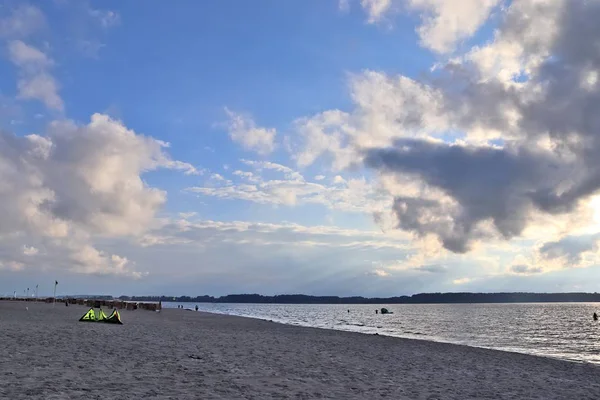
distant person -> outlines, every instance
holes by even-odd
[[[197,304],[195,307],[195,311],[198,311],[198,307]]]
[[[348,308],[348,313],[350,313],[350,310]]]
[[[597,313],[594,312],[593,316],[593,320],[596,321],[598,321],[598,317]]]
[[[378,308],[377,310],[376,308],[376,314],[380,313],[379,312]]]

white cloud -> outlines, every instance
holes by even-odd
[[[280,164],[243,160],[246,164],[255,168],[256,172],[267,170],[273,170],[285,175],[274,179],[266,179],[259,174],[246,171],[235,171],[233,175],[244,178],[244,182],[235,184],[230,180],[221,176],[216,181],[224,182],[223,185],[196,187],[185,189],[190,192],[225,199],[233,199],[249,201],[262,204],[283,205],[291,206],[306,204],[320,204],[330,209],[352,212],[370,213],[383,210],[389,206],[390,197],[376,186],[371,185],[363,178],[344,179],[339,175],[335,180],[335,186],[329,186],[319,183],[306,181],[300,173]]]
[[[314,178],[315,181],[321,181],[327,178],[325,177],[327,176],[321,175],[316,175]]]
[[[48,108],[62,111],[64,107],[63,101],[58,93],[59,87],[55,79],[50,74],[42,73],[31,77],[19,80],[18,84],[19,98],[26,99],[36,99],[42,101]]]
[[[382,269],[376,269],[372,271],[373,274],[380,277],[386,277],[390,275],[388,272]]]
[[[89,12],[90,16],[97,20],[100,25],[104,28],[109,28],[119,24],[121,20],[120,16],[117,12],[109,10],[98,10],[91,9]]]
[[[367,15],[367,22],[371,24],[380,23],[387,16],[404,8],[409,12],[418,12],[421,17],[421,25],[416,28],[422,46],[438,53],[448,53],[453,51],[458,43],[473,36],[485,22],[493,11],[504,0],[361,0],[360,4]],[[346,10],[349,6],[347,1],[339,1],[340,10]]]
[[[24,245],[23,248],[23,254],[27,256],[33,256],[38,254],[40,250],[32,246],[28,246]]]
[[[172,220],[167,223],[143,236],[139,241],[145,246],[160,246],[176,244],[206,247],[237,244],[257,246],[283,246],[325,248],[343,248],[361,250],[386,250],[405,251],[409,248],[405,237],[394,235],[387,235],[377,231],[365,231],[326,226],[306,226],[290,223],[275,224],[254,222],[238,221],[226,222],[207,220],[201,220],[193,222],[185,220]]]
[[[339,0],[338,5],[339,10],[342,12],[348,12],[350,8],[349,0]]]
[[[366,12],[368,16],[368,23],[374,23],[379,22],[383,18],[385,14],[391,10],[392,6],[392,0],[361,0],[361,5]]]
[[[19,79],[17,84],[18,90],[18,97],[24,99],[36,99],[42,101],[48,108],[60,111],[64,108],[63,102],[58,93],[59,86],[53,76],[49,74],[48,69],[53,65],[53,61],[44,53],[36,48],[26,44],[19,40],[12,40],[8,46],[10,60],[19,68]]]
[[[257,127],[253,119],[249,116],[237,113],[225,108],[225,112],[229,118],[228,129],[231,139],[235,142],[242,145],[246,149],[255,151],[260,154],[268,154],[274,151],[275,147],[275,142],[276,130],[272,128]]]
[[[90,246],[84,246],[73,250],[70,256],[71,261],[75,264],[76,271],[82,273],[98,275],[120,275],[127,276],[138,279],[146,275],[146,273],[134,270],[135,265],[126,258],[114,254],[110,255],[96,249]]]
[[[35,248],[30,243],[40,242],[44,247],[46,260],[60,259],[63,266],[73,265],[65,259],[75,262],[74,270],[83,273],[106,273],[135,276],[141,276],[133,269],[135,265],[120,256],[96,249],[92,242],[95,237],[135,236],[142,234],[156,224],[155,215],[165,201],[165,192],[147,186],[141,178],[143,173],[160,168],[181,169],[163,150],[163,145],[158,141],[137,134],[120,123],[104,115],[95,114],[88,125],[78,125],[69,121],[56,121],[51,124],[46,135],[31,135],[20,137],[4,132],[0,133],[0,217],[0,237],[8,235],[11,239],[5,238],[9,258],[28,265],[29,261],[17,257],[34,254]],[[10,251],[21,247],[21,252]],[[4,258],[0,250],[0,261]]]
[[[453,282],[453,284],[458,285],[463,285],[469,283],[470,283],[474,280],[472,279],[467,277],[463,277],[463,278],[454,279]]]
[[[8,48],[10,60],[16,65],[23,68],[43,69],[52,66],[53,62],[48,58],[46,54],[35,48],[26,44],[18,39],[13,41],[9,42]]]
[[[9,16],[0,17],[0,37],[15,38],[22,38],[30,35],[43,28],[46,23],[44,15],[37,7],[29,5],[22,5],[12,10]],[[8,8],[5,4],[4,9]]]
[[[487,19],[494,8],[499,4],[502,0],[407,0],[409,8],[422,12],[422,25],[417,30],[423,46],[439,53],[447,53],[454,50],[457,43],[474,35]]]
[[[311,117],[297,119],[294,124],[296,134],[293,139],[292,154],[298,165],[304,167],[313,164],[321,158],[330,160],[334,170],[341,170],[353,165],[359,165],[364,149],[389,146],[398,138],[435,138],[446,134],[452,127],[452,121],[443,108],[443,97],[441,92],[404,76],[390,77],[383,73],[367,70],[360,74],[352,75],[350,81],[351,95],[355,107],[351,114],[337,110],[329,110]]]
[[[184,219],[188,219],[193,217],[197,215],[199,213],[195,212],[182,212],[178,214],[180,215],[179,216]]]

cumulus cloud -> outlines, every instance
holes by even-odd
[[[154,225],[156,213],[164,203],[166,196],[164,192],[150,187],[140,178],[143,173],[160,168],[181,169],[164,151],[161,142],[138,134],[105,115],[95,114],[88,125],[78,125],[69,121],[57,121],[50,124],[48,131],[44,136],[34,134],[23,137],[0,131],[0,220],[0,237],[17,241],[39,241],[45,246],[50,257],[62,251],[67,253],[78,272],[129,274],[137,276],[132,264],[120,256],[95,249],[91,243],[91,237],[138,236]],[[35,247],[23,244],[20,256],[36,254]],[[3,251],[12,258],[19,256],[0,248],[0,259]]]
[[[60,111],[62,111],[64,107],[63,101],[58,93],[59,86],[53,76],[48,72],[49,68],[53,65],[53,61],[44,53],[38,49],[19,40],[14,40],[8,43],[9,58],[19,69],[19,79],[17,83],[18,91],[18,97],[24,99],[34,99],[42,101],[48,108]]]
[[[258,127],[252,118],[249,116],[234,112],[226,108],[224,109],[229,118],[228,129],[230,138],[235,142],[242,145],[246,149],[255,151],[260,154],[267,154],[272,152],[275,148],[275,142],[276,130],[273,128],[268,128]]]

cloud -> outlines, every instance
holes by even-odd
[[[543,272],[543,269],[540,267],[536,267],[525,264],[515,264],[517,265],[512,265],[510,269],[512,273],[519,274],[527,274],[525,275],[535,274]]]
[[[463,277],[463,278],[454,279],[453,282],[453,284],[458,285],[462,285],[470,283],[474,280],[472,279],[467,277]]]
[[[448,271],[447,267],[446,267],[442,265],[433,264],[431,265],[424,265],[416,269],[418,269],[418,270],[430,273],[436,274],[447,273]]]
[[[97,275],[120,275],[127,276],[138,279],[147,274],[133,269],[135,266],[126,258],[114,254],[109,255],[90,246],[83,246],[73,250],[70,255],[70,259],[75,266],[76,271],[81,273]]]
[[[563,237],[559,240],[544,243],[539,249],[539,254],[543,260],[560,262],[565,267],[577,267],[588,266],[600,261],[600,254],[598,254],[600,239],[600,234],[592,234],[594,235],[570,236]]]
[[[390,275],[387,271],[380,269],[376,269],[372,271],[371,270],[371,275],[372,274],[379,277],[386,277]]]
[[[16,65],[23,68],[40,69],[49,67],[54,63],[44,53],[37,49],[26,44],[20,40],[10,41],[8,47],[10,60]]]
[[[339,10],[342,12],[348,12],[350,8],[349,0],[339,0],[338,5]]]
[[[352,113],[343,112],[339,110],[328,110],[313,116],[298,119],[293,123],[295,134],[291,150],[294,158],[300,167],[308,166],[319,160],[330,161],[335,171],[359,165],[363,149],[367,148],[391,146],[397,138],[423,138],[444,136],[451,127],[451,122],[443,109],[444,101],[442,92],[406,77],[389,77],[383,73],[367,70],[360,74],[350,75],[350,91],[355,108]]]
[[[37,7],[30,5],[22,5],[18,7],[10,9],[6,6],[0,9],[0,37],[11,38],[24,38],[40,30],[47,24],[43,13]],[[3,11],[7,10],[11,13],[8,15],[2,15]]]
[[[36,99],[42,101],[48,108],[60,111],[64,108],[63,102],[58,93],[59,86],[53,76],[49,74],[48,69],[53,65],[53,61],[37,48],[30,46],[19,40],[14,40],[8,43],[9,58],[19,69],[19,73],[20,77],[17,83],[18,91],[18,97],[24,99]]]
[[[367,16],[367,23],[372,24],[379,23],[392,13],[396,13],[403,7],[407,13],[419,13],[421,20],[421,25],[416,28],[422,46],[437,53],[450,53],[454,51],[458,43],[473,36],[486,21],[494,9],[504,1],[500,0],[373,0],[361,0],[360,4]],[[340,1],[339,6],[340,10],[345,12],[349,7],[348,1]]]
[[[422,25],[416,28],[421,40],[421,45],[438,53],[448,53],[454,50],[458,42],[474,35],[477,31],[488,18],[493,9],[499,4],[502,0],[407,0],[407,5],[409,9],[421,12]]]
[[[120,16],[117,12],[109,10],[90,9],[89,14],[92,18],[96,19],[100,25],[104,28],[109,28],[120,24],[121,20]]]
[[[0,251],[0,260],[9,258],[30,265],[30,260],[17,258],[26,255],[33,255],[33,243],[37,242],[44,247],[46,260],[59,260],[63,268],[73,265],[73,271],[85,273],[110,273],[134,276],[140,276],[132,269],[134,265],[120,256],[96,249],[93,245],[93,237],[139,236],[156,224],[155,216],[167,197],[164,192],[147,186],[140,175],[159,168],[180,169],[163,150],[163,143],[138,134],[105,115],[94,114],[88,125],[78,125],[70,121],[56,121],[51,123],[45,135],[16,136],[6,132],[0,132],[0,217],[0,236],[7,247]],[[16,252],[9,249],[20,249],[24,251]]]
[[[23,254],[27,256],[33,256],[38,254],[39,252],[40,251],[36,248],[32,246],[25,246],[27,245],[23,246]]]
[[[383,184],[395,198],[393,210],[398,219],[398,227],[422,237],[433,234],[451,251],[459,253],[470,251],[476,243],[519,237],[542,219],[542,215],[557,219],[579,216],[580,207],[600,190],[600,165],[596,156],[600,147],[597,133],[600,128],[594,105],[600,100],[600,87],[594,73],[600,69],[595,40],[600,33],[594,21],[600,14],[600,4],[596,2],[580,2],[523,0],[513,2],[503,12],[503,17],[492,41],[484,46],[474,48],[437,69],[427,83],[370,71],[351,77],[351,92],[355,108],[349,112],[331,110],[299,121],[299,143],[293,150],[300,165],[311,165],[319,159],[330,160],[333,168],[345,168],[363,164],[376,171]],[[428,1],[415,3],[438,7],[442,2]]]
[[[544,154],[532,154],[523,148],[513,152],[486,147],[472,147],[407,139],[397,141],[394,148],[369,151],[365,160],[367,166],[383,171],[416,175],[428,184],[439,188],[451,197],[452,201],[396,197],[394,208],[402,228],[423,235],[434,232],[441,239],[447,249],[457,252],[464,252],[469,249],[468,243],[474,239],[488,237],[489,233],[479,225],[489,220],[503,237],[511,238],[521,233],[527,223],[529,208],[535,204],[535,193],[531,190],[536,184],[550,186],[554,183],[550,176],[546,176],[546,169],[551,169],[550,159],[544,163]],[[506,191],[506,185],[511,185],[512,191]],[[565,178],[557,174],[554,179]]]
[[[213,244],[230,243],[276,246],[274,245],[291,245],[303,247],[337,247],[363,249],[393,249],[400,251],[407,249],[406,242],[375,231],[365,231],[326,226],[306,226],[290,223],[275,224],[241,221],[226,222],[207,220],[190,221],[183,219],[179,220],[173,220],[149,232],[142,238],[147,246],[175,243],[181,243],[200,244],[204,246],[209,246]],[[146,240],[151,237],[160,237],[165,241],[155,240]]]
[[[273,152],[275,148],[275,142],[276,130],[273,128],[267,128],[257,127],[253,119],[249,116],[237,113],[225,108],[225,112],[229,118],[228,129],[230,138],[235,142],[242,145],[245,149],[255,151],[260,154],[264,155]]]
[[[369,23],[375,23],[381,20],[386,13],[390,11],[392,4],[392,0],[360,0],[361,5],[367,14]]]
[[[241,160],[246,164],[254,168],[255,172],[235,170],[232,175],[240,179],[234,183],[232,179],[228,179],[218,174],[213,174],[213,180],[217,185],[209,182],[204,186],[189,187],[185,191],[225,199],[232,199],[249,201],[261,204],[282,205],[292,206],[306,204],[320,204],[330,209],[352,212],[370,213],[381,210],[390,202],[390,197],[384,193],[377,187],[370,184],[363,178],[359,179],[355,178],[346,180],[339,175],[335,181],[335,186],[330,186],[320,183],[306,181],[300,173],[280,164],[247,160]],[[281,175],[271,179],[263,176],[266,171],[275,171]]]

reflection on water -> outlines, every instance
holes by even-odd
[[[290,305],[268,304],[214,304],[198,303],[199,310],[209,312],[258,318],[289,324],[352,331],[401,337],[423,339],[546,356],[575,361],[584,361],[600,364],[600,324],[592,320],[592,314],[600,309],[600,304],[594,303],[495,304],[395,305]],[[384,307],[394,313],[386,315],[376,314],[375,310]],[[178,303],[163,303],[164,307],[176,308]],[[183,307],[192,308],[195,304],[186,303]]]

